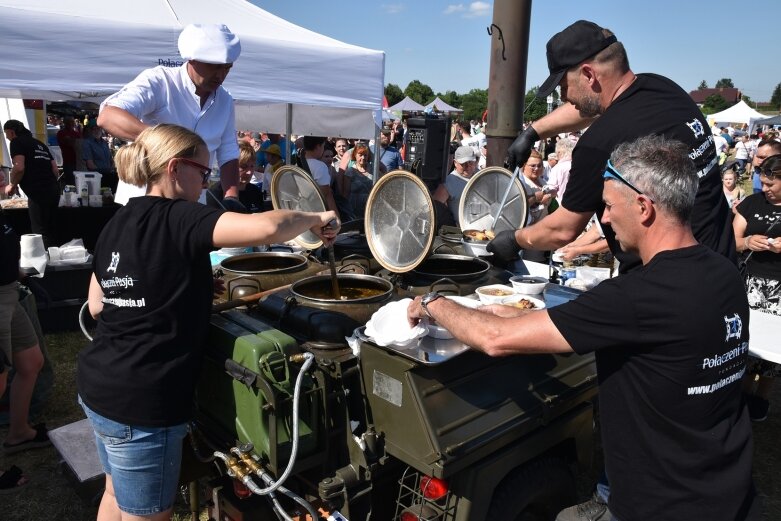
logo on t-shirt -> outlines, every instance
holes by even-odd
[[[726,327],[726,335],[725,342],[732,338],[740,340],[742,332],[742,321],[739,315],[736,312],[732,317],[724,316],[724,319]]]
[[[692,122],[687,122],[686,124],[690,129],[693,133],[695,138],[701,137],[705,135],[704,127],[701,122],[701,121],[695,118]]]
[[[109,266],[106,270],[107,273],[112,272],[116,273],[118,265],[120,259],[120,255],[119,252],[112,252],[112,256],[110,265]]]

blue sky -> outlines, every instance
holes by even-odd
[[[552,35],[578,19],[588,19],[613,30],[627,49],[632,69],[636,72],[653,72],[668,76],[688,91],[696,89],[703,79],[712,88],[720,78],[731,78],[735,86],[755,101],[769,101],[773,90],[781,81],[781,62],[778,57],[781,28],[781,0],[725,1],[658,0],[646,2],[630,0],[538,0],[533,2],[526,89],[542,84],[547,74],[544,45]],[[485,28],[491,24],[493,1],[460,2],[441,0],[250,0],[256,5],[288,21],[345,42],[384,51],[386,55],[385,83],[395,83],[403,89],[416,78],[438,92],[452,90],[461,93],[488,87],[490,40]]]

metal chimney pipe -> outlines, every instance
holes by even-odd
[[[491,48],[488,95],[488,118],[485,132],[487,139],[487,166],[502,166],[509,146],[522,128],[523,119],[530,23],[532,0],[494,0],[493,23],[488,29],[492,39]]]

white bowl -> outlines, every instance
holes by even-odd
[[[447,329],[442,326],[438,324],[427,324],[428,336],[437,339],[450,339],[454,337]]]
[[[475,257],[480,257],[491,256],[494,254],[492,252],[488,252],[487,249],[488,241],[479,241],[462,239],[463,248],[466,254]]]
[[[517,293],[510,286],[499,284],[494,284],[476,288],[476,292],[481,302],[485,304],[498,304],[504,299]]]
[[[515,305],[522,300],[527,301],[534,305],[535,310],[539,309],[543,309],[546,307],[545,302],[541,300],[530,296],[525,294],[517,294],[506,298],[501,301],[501,304],[511,306],[518,307],[520,306]]]
[[[523,275],[521,276],[512,276],[509,280],[516,292],[529,295],[534,295],[542,293],[548,282],[548,280],[542,277],[527,275]]]

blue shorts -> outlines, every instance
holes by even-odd
[[[79,397],[79,401],[94,429],[98,454],[105,473],[111,476],[116,499],[121,511],[134,515],[147,516],[168,510],[173,507],[179,480],[183,440],[187,430],[187,424],[158,428],[132,426],[110,420],[89,409]]]

